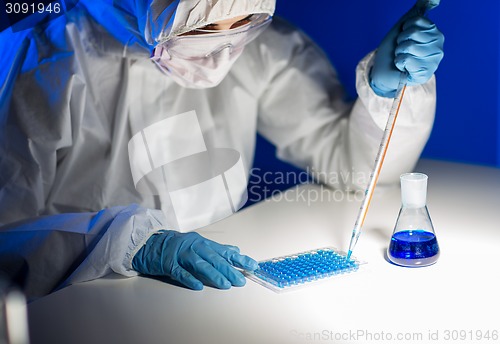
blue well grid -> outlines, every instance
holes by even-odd
[[[259,263],[259,268],[249,275],[249,278],[275,291],[281,291],[334,276],[357,271],[361,263],[353,259],[347,260],[345,253],[337,251],[333,248],[323,248],[315,250],[309,251],[287,256],[270,259]]]

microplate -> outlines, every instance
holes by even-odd
[[[353,257],[349,260],[346,259],[347,254],[331,246],[270,259],[259,262],[259,268],[252,272],[246,272],[246,276],[250,279],[276,292],[280,293],[286,291],[292,290],[337,276],[351,273],[357,271],[364,262],[359,261]]]

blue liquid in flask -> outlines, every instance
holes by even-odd
[[[408,267],[414,267],[427,266],[435,263],[439,257],[439,246],[435,234],[424,230],[405,230],[394,233],[391,240],[388,252],[389,259],[395,264]]]

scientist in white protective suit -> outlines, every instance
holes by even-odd
[[[95,279],[113,272],[126,276],[145,275],[166,276],[189,288],[199,290],[205,285],[223,289],[246,284],[239,269],[254,270],[258,264],[251,258],[240,254],[237,247],[215,243],[192,231],[233,213],[246,201],[241,187],[252,165],[257,131],[276,146],[278,157],[299,167],[313,169],[321,176],[351,172],[369,174],[399,80],[400,70],[408,71],[408,89],[379,184],[396,184],[401,173],[412,170],[429,136],[435,112],[436,95],[434,74],[443,56],[443,36],[433,23],[410,10],[398,21],[375,52],[369,53],[359,64],[356,71],[357,100],[350,104],[331,64],[317,46],[300,31],[279,18],[273,18],[276,0],[142,0],[98,1],[82,0],[61,17],[20,33],[8,29],[0,33],[0,131],[0,268],[6,271],[18,268],[24,272],[24,288],[30,297],[41,296],[69,284]],[[352,179],[330,186],[348,191],[365,188]],[[210,165],[211,175],[188,172],[201,169],[200,161]],[[186,174],[191,180],[176,180]],[[230,212],[220,204],[231,204]]]

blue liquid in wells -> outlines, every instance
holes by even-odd
[[[325,278],[334,275],[357,271],[359,267],[359,263],[351,259],[347,260],[346,256],[338,253],[331,249],[321,249],[292,256],[277,258],[259,263],[259,269],[254,272],[255,276],[264,281],[280,288],[285,288]]]
[[[411,267],[426,266],[435,263],[439,257],[439,248],[437,240],[434,234],[430,232],[422,230],[405,230],[393,234],[388,252],[388,257],[394,264]]]

